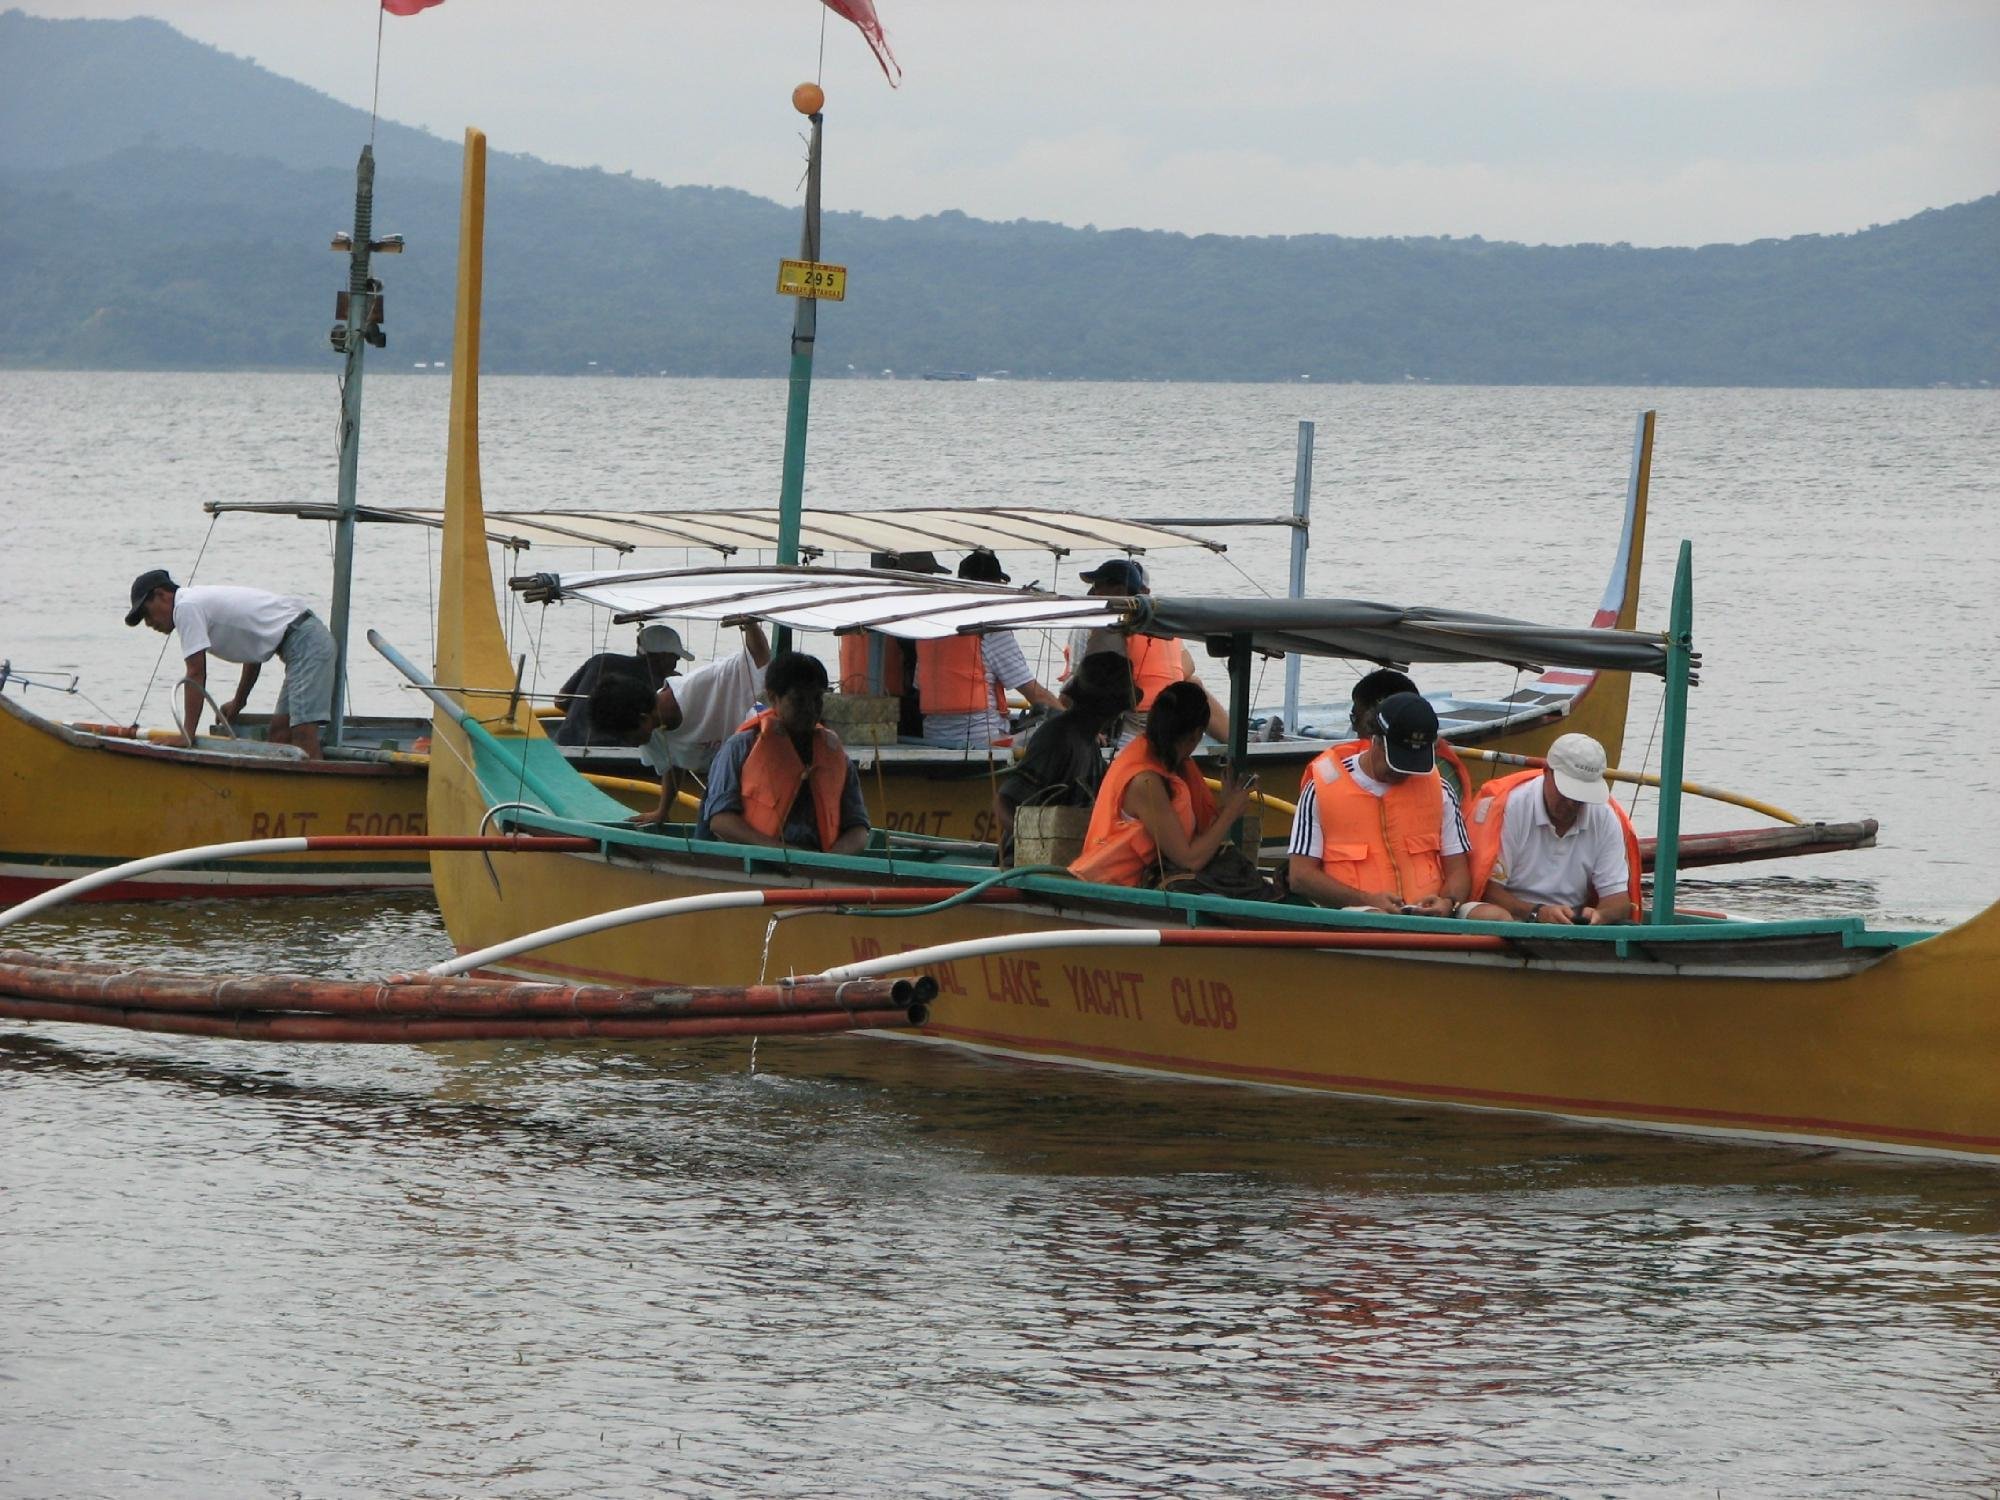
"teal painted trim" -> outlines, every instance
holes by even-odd
[[[1018,882],[1023,892],[1060,901],[1084,898],[1177,925],[1238,925],[1281,921],[1295,928],[1343,931],[1422,932],[1532,939],[1537,944],[1609,945],[1611,957],[1620,956],[1620,946],[1747,941],[1780,937],[1838,935],[1848,947],[1903,947],[1936,935],[1928,932],[1871,933],[1859,917],[1764,922],[1702,919],[1667,926],[1533,927],[1532,934],[1521,924],[1382,914],[1094,885],[1061,876],[1036,875]],[[751,877],[783,871],[848,878],[858,885],[929,877],[970,884],[994,876],[993,866],[861,855],[833,855],[801,850],[771,850],[534,814],[507,815],[502,821],[527,831],[579,835],[597,840],[606,851],[681,853],[725,859]]]
[[[1678,842],[1682,812],[1688,688],[1693,664],[1692,619],[1693,615],[1691,542],[1683,538],[1678,555],[1669,626],[1660,783],[1660,797],[1653,882],[1653,908],[1647,915],[1649,924],[1674,924],[1678,877]]]

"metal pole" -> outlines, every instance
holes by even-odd
[[[803,484],[813,356],[816,333],[816,299],[807,295],[796,298],[792,337],[786,433],[781,486],[777,563],[783,567],[797,564],[801,525]],[[810,114],[811,125],[801,259],[817,263],[820,252],[821,159],[823,112]],[[789,650],[791,631],[782,625],[776,630],[776,650]]]
[[[355,208],[344,338],[345,369],[342,385],[342,410],[340,430],[338,516],[335,525],[335,556],[330,625],[336,648],[331,715],[326,738],[329,745],[339,745],[343,738],[363,376],[363,361],[373,305],[369,276],[372,229],[372,191],[374,172],[372,146],[363,146],[357,166]]]
[[[1308,546],[1314,434],[1314,422],[1302,419],[1298,425],[1288,597],[1295,600],[1304,598],[1306,558]],[[1296,651],[1286,655],[1284,698],[1284,733],[1297,733],[1301,657]]]
[[[1678,557],[1670,616],[1661,767],[1661,795],[1655,855],[1652,924],[1667,924],[1673,922],[1677,883],[1688,687],[1693,664],[1691,541],[1682,540]]]
[[[1251,681],[1252,639],[1247,633],[1230,636],[1228,661],[1229,687],[1228,761],[1230,776],[1240,778],[1246,774]],[[1258,855],[1255,841],[1246,846],[1244,823],[1258,813],[1247,807],[1233,834],[1236,841],[1253,860]]]

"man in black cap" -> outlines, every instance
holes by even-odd
[[[1087,655],[1106,650],[1122,652],[1130,660],[1139,697],[1137,710],[1127,715],[1116,743],[1121,747],[1144,729],[1145,716],[1161,690],[1177,681],[1189,681],[1207,691],[1196,670],[1192,655],[1178,638],[1159,638],[1101,629],[1073,629],[1065,653],[1065,679]],[[1088,597],[1128,597],[1150,593],[1146,570],[1139,560],[1117,556],[1078,576],[1088,585]],[[1227,709],[1209,693],[1210,721],[1206,732],[1213,738],[1226,741],[1228,734]]]
[[[1033,707],[1060,710],[1061,700],[1036,680],[1013,633],[1003,630],[918,642],[915,650],[924,743],[944,748],[985,747],[1008,733],[1006,692],[1019,691]],[[1002,585],[1011,582],[994,553],[977,549],[962,559],[957,571],[959,579]]]
[[[1468,838],[1458,805],[1437,775],[1435,749],[1439,721],[1429,703],[1414,692],[1399,692],[1382,699],[1365,726],[1369,736],[1364,749],[1342,744],[1322,753],[1312,764],[1302,786],[1293,825],[1289,866],[1290,890],[1322,905],[1451,917],[1469,895]]]
[[[230,722],[243,710],[263,664],[275,655],[286,664],[286,676],[270,719],[268,737],[272,742],[296,744],[310,759],[321,757],[320,727],[331,719],[336,652],[331,634],[303,600],[239,586],[178,586],[165,569],[152,569],[133,580],[126,623],[129,628],[142,622],[161,634],[178,633],[184,660],[182,730],[185,744],[194,746],[206,692],[208,654],[237,664],[242,668],[235,696],[218,707],[218,722]]]

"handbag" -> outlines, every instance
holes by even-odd
[[[1222,846],[1203,869],[1194,871],[1155,866],[1158,889],[1172,893],[1222,896],[1230,899],[1254,901],[1279,901],[1284,899],[1285,892],[1260,870],[1252,859],[1234,844]]]

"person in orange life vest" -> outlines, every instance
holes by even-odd
[[[899,699],[897,736],[912,739],[921,738],[923,727],[917,688],[915,642],[872,631],[854,631],[839,637],[839,691],[845,694],[887,696]],[[949,572],[930,551],[873,553],[869,565],[875,569],[941,576]]]
[[[1468,840],[1455,800],[1448,795],[1435,768],[1436,713],[1420,695],[1403,691],[1379,702],[1367,724],[1370,736],[1362,749],[1350,744],[1331,747],[1312,762],[1297,804],[1290,848],[1290,890],[1322,905],[1450,917],[1469,894]]]
[[[1127,717],[1117,743],[1126,744],[1142,730],[1145,716],[1165,686],[1183,680],[1202,688],[1192,655],[1179,639],[1161,639],[1106,630],[1074,629],[1065,650],[1065,679],[1089,653],[1106,650],[1120,651],[1130,658],[1140,698],[1137,710]],[[1145,567],[1132,557],[1112,558],[1079,576],[1087,584],[1088,597],[1128,597],[1150,593]],[[1218,741],[1228,740],[1227,709],[1203,688],[1210,709],[1205,731]]]
[[[1388,667],[1369,672],[1357,681],[1351,691],[1350,726],[1356,740],[1341,748],[1357,752],[1363,748],[1370,734],[1369,725],[1379,704],[1394,693],[1418,693],[1415,682],[1403,672]],[[1470,781],[1466,768],[1449,742],[1440,737],[1435,744],[1436,755],[1444,764],[1440,771],[1447,792],[1461,807]],[[1310,770],[1302,776],[1302,787],[1310,777]]]
[[[787,650],[774,656],[766,672],[765,687],[771,706],[723,743],[712,763],[694,837],[768,847],[789,847],[835,853],[857,853],[868,843],[869,825],[857,772],[836,735],[818,722],[829,682],[825,667],[814,657]]]
[[[1035,709],[1061,709],[1061,700],[1035,679],[1011,630],[920,641],[916,648],[917,678],[925,744],[946,748],[982,747],[1008,734],[1007,689],[1019,690]],[[1002,585],[1010,581],[993,552],[973,551],[959,563],[958,578]]]
[[[1068,867],[1078,877],[1103,884],[1140,886],[1148,871],[1160,866],[1191,871],[1205,869],[1228,839],[1255,789],[1255,778],[1225,784],[1220,801],[1212,796],[1192,756],[1203,735],[1208,716],[1207,695],[1195,684],[1183,682],[1162,689],[1142,734],[1115,757],[1100,786],[1081,856]]]
[[[1638,845],[1622,810],[1611,798],[1604,747],[1587,735],[1572,733],[1559,737],[1550,747],[1543,768],[1492,781],[1475,800],[1471,825],[1473,889],[1476,898],[1461,914],[1476,920],[1523,920],[1568,925],[1604,925],[1633,921],[1639,868]]]

